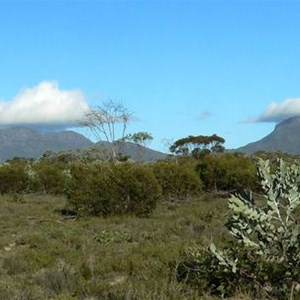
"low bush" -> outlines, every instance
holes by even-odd
[[[112,215],[117,215],[130,213],[138,215],[144,215],[149,213],[154,209],[161,194],[161,189],[153,173],[148,167],[136,164],[124,163],[115,164],[109,163],[91,164],[90,165],[82,164],[74,164],[71,169],[72,180],[67,193],[68,199],[68,204],[77,211],[95,215],[101,215],[105,216]]]
[[[70,176],[69,176],[68,172],[62,164],[56,162],[48,161],[42,161],[34,163],[31,169],[31,173],[30,171],[31,179],[31,187],[32,191],[37,192],[42,192],[56,194],[60,194],[64,193]]]
[[[187,160],[183,159],[181,160],[169,160],[156,162],[152,167],[154,173],[158,181],[162,188],[162,194],[164,198],[170,201],[183,200],[187,199],[191,196],[197,196],[201,190],[201,181],[195,169],[195,164],[194,160]]]
[[[28,187],[29,183],[29,177],[26,168],[26,164],[21,163],[15,164],[11,164],[7,163],[0,166],[0,192],[1,194],[12,193],[20,193],[26,191]]]

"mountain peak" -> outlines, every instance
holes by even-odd
[[[61,151],[73,149],[82,149],[94,145],[91,141],[82,135],[78,133],[71,131],[49,132],[41,132],[32,128],[21,126],[17,126],[13,127],[0,129],[0,142],[1,146],[0,151],[0,159],[1,161],[15,157],[33,158],[37,158],[39,157],[48,150],[57,151]]]
[[[278,127],[293,126],[300,126],[300,116],[294,116],[284,120],[277,124],[275,128]]]
[[[259,151],[263,151],[274,152],[278,151],[285,152],[293,154],[300,154],[300,116],[294,116],[284,120],[276,125],[274,130],[268,135],[256,142],[251,143],[236,150],[250,154]]]

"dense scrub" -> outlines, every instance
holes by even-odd
[[[66,194],[68,198],[68,206],[78,212],[93,215],[100,215],[104,216],[131,213],[139,215],[149,214],[155,207],[158,200],[176,201],[190,199],[198,195],[201,190],[201,181],[195,169],[196,161],[192,159],[170,160],[158,162],[151,164],[143,164],[123,162],[113,163],[97,161],[91,162],[77,162],[61,156],[57,157],[51,157],[47,156],[38,161],[14,161],[0,165],[0,190],[1,194],[23,193]]]
[[[196,161],[192,159],[182,159],[180,160],[169,160],[156,162],[152,167],[154,173],[158,181],[162,188],[162,193],[165,200],[171,201],[186,200],[192,197],[199,195],[202,189],[202,184],[200,179],[196,171]]]
[[[68,189],[68,204],[77,211],[80,211],[88,214],[105,216],[112,215],[129,214],[144,215],[148,214],[154,209],[161,194],[161,188],[150,168],[136,164],[125,163],[115,164],[104,163],[98,164],[90,164],[92,165],[80,164],[74,164],[71,168],[71,182]]]
[[[26,164],[20,163],[18,164],[5,164],[0,167],[0,193],[2,194],[13,193],[20,193],[26,191],[28,187],[29,183],[29,176],[27,172],[27,168]]]
[[[69,183],[70,178],[68,169],[64,164],[56,162],[46,161],[41,161],[32,165],[30,170],[31,178],[30,185],[32,192],[42,192],[50,194],[60,194],[64,193]]]
[[[258,180],[256,174],[255,158],[251,158],[238,153],[225,153],[219,154],[206,155],[200,158],[184,157],[175,157],[154,163],[148,164],[130,163],[149,173],[149,166],[162,188],[162,193],[165,198],[170,200],[179,199],[185,199],[191,196],[196,195],[203,189],[206,191],[233,191],[246,188],[254,190],[257,186]],[[66,190],[71,174],[72,165],[80,164],[87,167],[95,165],[115,165],[110,163],[92,160],[81,160],[71,155],[54,155],[46,154],[40,160],[34,161],[29,160],[15,159],[0,165],[0,186],[3,186],[0,192],[7,193],[20,191],[25,192],[40,192],[61,194]],[[123,164],[120,161],[118,165]]]
[[[256,172],[256,167],[255,162],[251,158],[238,153],[225,153],[221,155],[209,155],[205,156],[202,160],[200,160],[197,168],[201,179],[203,183],[203,186],[206,191],[228,191],[232,192],[237,191],[244,189],[256,189],[258,184],[258,180]]]
[[[60,300],[99,299],[214,299],[221,296],[236,299],[286,299],[288,295],[295,300],[300,287],[299,272],[299,234],[298,229],[299,211],[298,202],[293,202],[298,196],[299,170],[290,163],[276,173],[278,166],[274,161],[267,166],[271,174],[263,184],[265,188],[257,189],[256,158],[249,158],[239,154],[225,153],[204,156],[200,158],[176,157],[150,164],[122,162],[76,161],[72,156],[45,157],[38,161],[13,160],[0,166],[0,227],[3,233],[0,243],[0,299],[56,299]],[[211,197],[211,191],[224,191],[235,194],[229,202],[230,211],[226,200]],[[289,222],[281,226],[277,211],[284,211],[285,204],[290,204]],[[245,189],[265,192],[266,205],[260,198],[252,198],[251,193],[244,192],[239,197],[237,191]],[[260,249],[253,245],[259,241]],[[280,255],[283,248],[286,255]]]

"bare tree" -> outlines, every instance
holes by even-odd
[[[86,112],[84,116],[79,122],[80,125],[89,129],[98,141],[104,141],[102,140],[108,141],[111,152],[111,157],[114,162],[116,159],[116,142],[124,139],[128,123],[132,115],[128,108],[121,102],[117,102],[113,100],[108,100],[110,101],[105,102],[100,106],[92,107]]]

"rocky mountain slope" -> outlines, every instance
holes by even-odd
[[[285,152],[293,154],[300,154],[300,117],[296,116],[297,117],[292,117],[281,122],[276,125],[274,131],[262,139],[256,142],[250,143],[240,148],[236,149],[237,151],[244,152],[248,154],[251,154],[258,151],[267,151],[271,152],[278,151]]]

